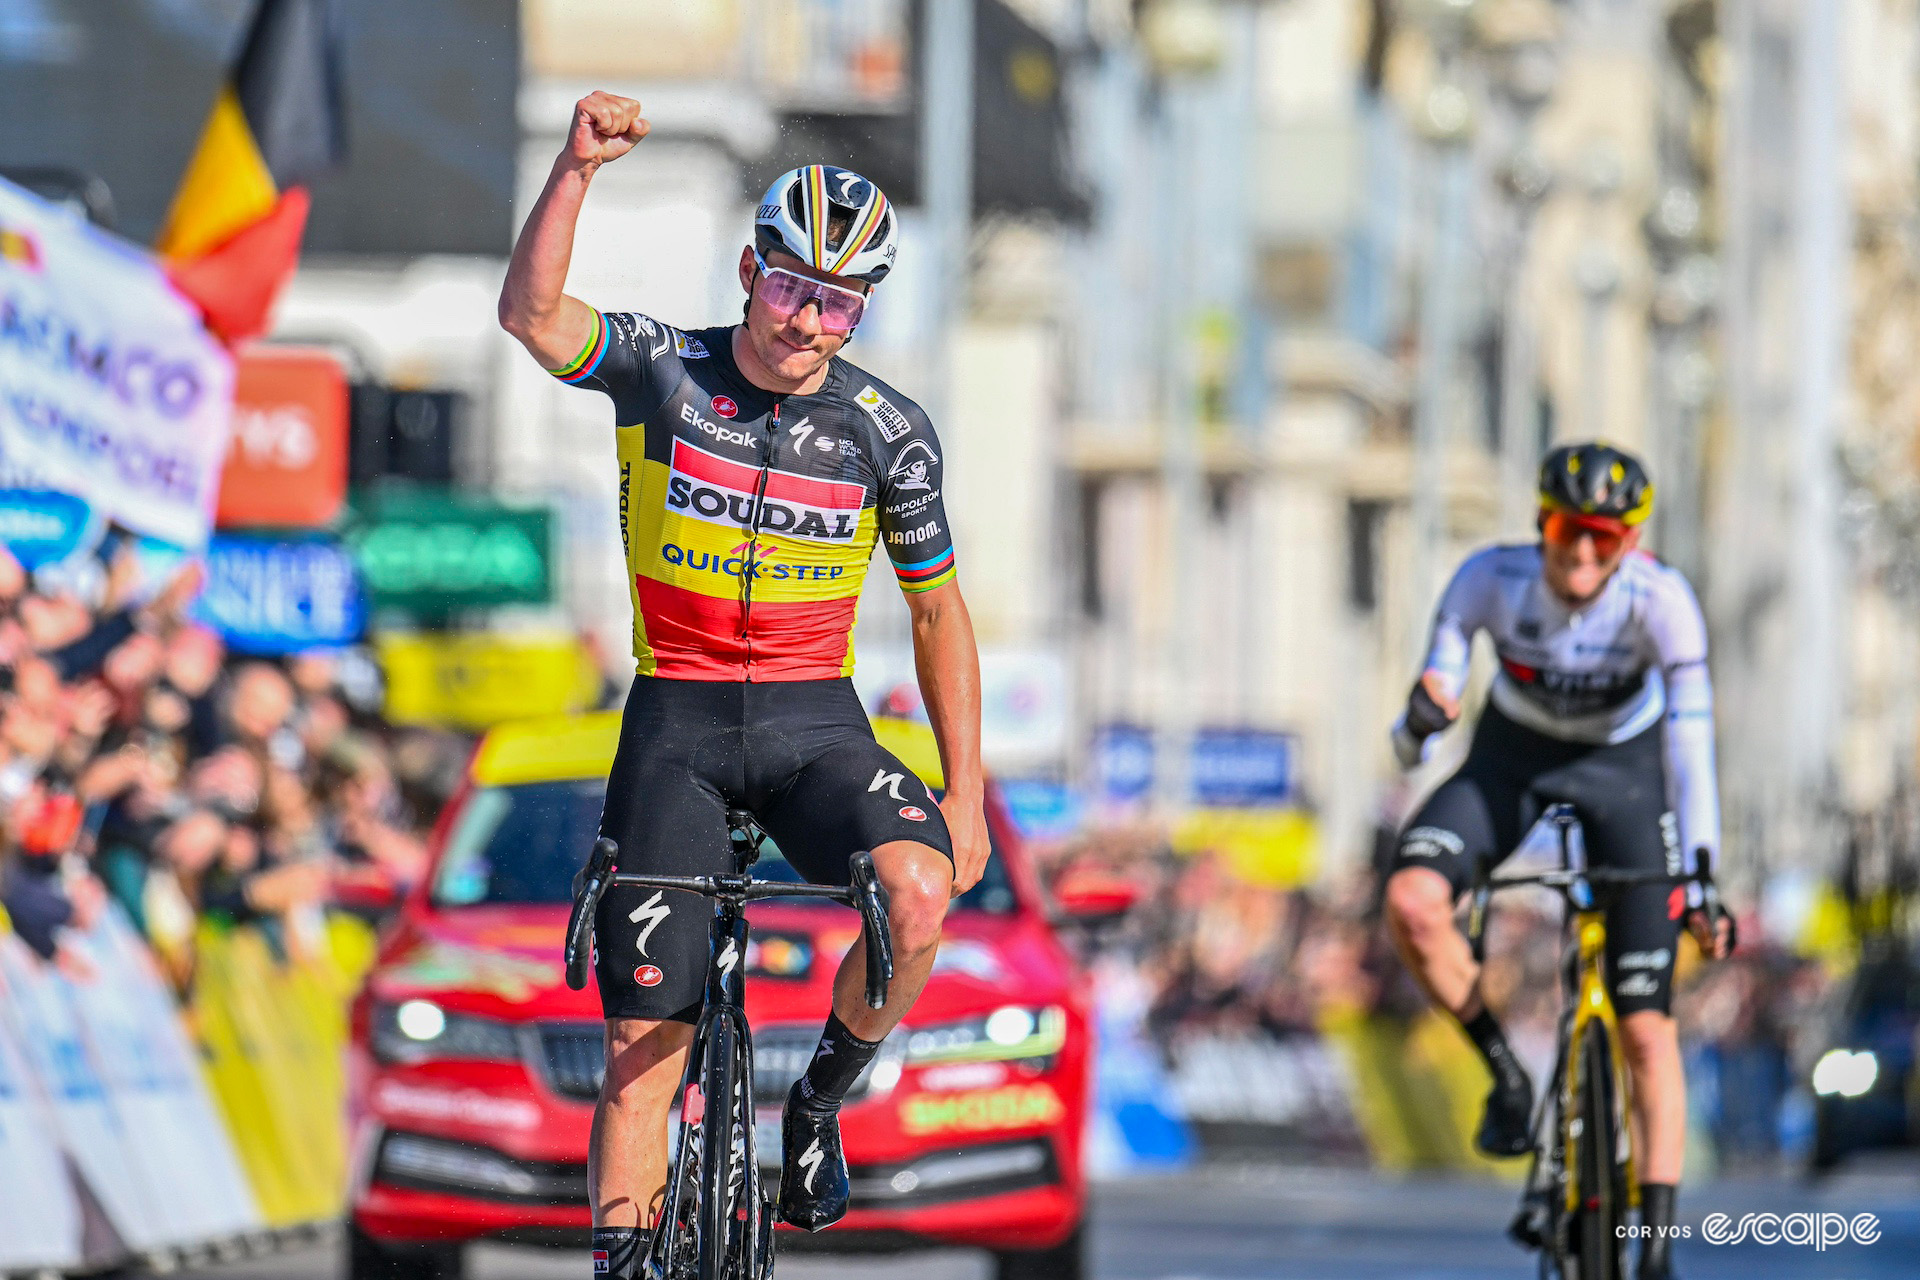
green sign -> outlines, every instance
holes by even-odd
[[[374,605],[428,612],[511,604],[543,604],[553,599],[552,511],[543,507],[511,506],[481,498],[430,490],[355,498],[356,517],[346,535]]]

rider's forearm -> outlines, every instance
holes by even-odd
[[[499,301],[499,323],[548,367],[558,367],[572,357],[590,334],[593,321],[588,307],[564,293],[577,221],[597,165],[581,163],[564,154],[557,159],[545,185],[517,239]]]
[[[913,619],[912,630],[918,683],[940,751],[948,794],[977,798],[985,789],[980,749],[981,699],[978,653],[970,617],[956,582],[912,599]]]
[[[1671,780],[1671,797],[1685,869],[1712,871],[1721,836],[1716,772],[1712,689],[1703,661],[1668,668],[1665,673],[1667,705],[1664,723],[1664,748]],[[1705,850],[1705,867],[1693,867],[1695,851]]]

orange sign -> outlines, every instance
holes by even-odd
[[[315,526],[330,523],[344,502],[347,478],[348,386],[339,360],[323,350],[260,346],[244,351],[238,361],[231,437],[215,515],[219,526]]]

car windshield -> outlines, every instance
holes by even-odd
[[[605,786],[599,779],[482,788],[473,791],[456,817],[431,885],[435,905],[451,907],[490,904],[569,903],[571,882],[597,833]],[[996,913],[1010,913],[1016,904],[997,842],[981,883],[958,900],[958,907]],[[801,879],[769,838],[753,871],[756,878],[797,882]]]

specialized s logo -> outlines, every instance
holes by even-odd
[[[911,424],[904,414],[870,385],[855,396],[855,402],[874,420],[886,442],[892,443],[906,436],[911,430]]]
[[[798,1162],[806,1172],[804,1183],[805,1189],[810,1193],[813,1189],[814,1181],[825,1154],[816,1138],[810,1144],[807,1150],[799,1158]]]
[[[636,947],[643,956],[648,956],[647,944],[653,931],[671,915],[671,907],[662,901],[664,891],[655,891],[651,897],[629,915],[630,922],[644,925],[636,939]]]
[[[718,966],[723,976],[728,976],[739,961],[739,953],[736,942],[731,936],[727,941],[726,945],[718,959]]]

